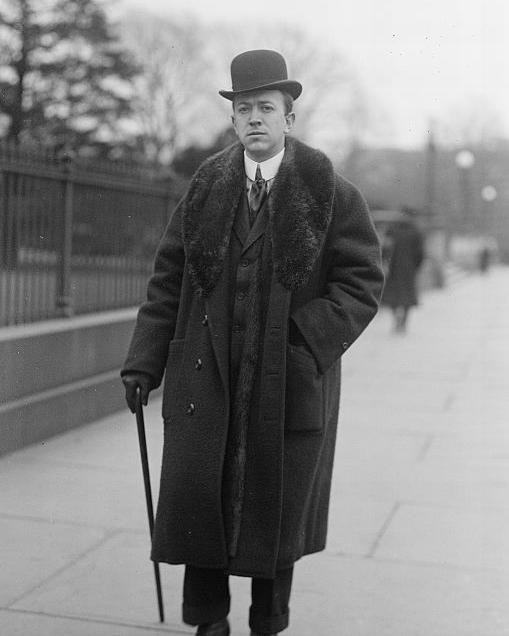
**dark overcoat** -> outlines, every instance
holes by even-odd
[[[417,274],[424,257],[423,239],[421,233],[412,221],[405,221],[397,224],[387,236],[388,246],[388,269],[383,296],[383,304],[393,308],[402,307],[411,307],[418,304]]]
[[[245,469],[245,492],[237,554],[228,558],[222,509],[222,477],[230,414],[229,359],[230,326],[228,306],[231,293],[228,266],[231,229],[245,186],[243,147],[237,143],[207,160],[196,172],[188,191],[175,210],[159,246],[146,302],[140,308],[133,338],[123,373],[138,371],[150,374],[157,385],[165,374],[163,394],[164,443],[161,482],[152,552],[153,560],[215,568],[246,576],[273,577],[276,570],[291,565],[303,555],[324,549],[339,404],[341,357],[376,314],[383,280],[378,241],[364,200],[354,186],[336,174],[330,162],[322,153],[288,137],[284,157],[268,198],[271,273],[261,351],[256,371],[259,389],[251,406]],[[293,320],[308,345],[294,347],[288,343],[288,321]]]

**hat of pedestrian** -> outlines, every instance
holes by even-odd
[[[281,54],[272,50],[250,50],[238,55],[232,60],[231,67],[232,90],[220,90],[219,94],[232,102],[235,95],[258,90],[279,90],[287,92],[296,100],[302,92],[302,85],[297,81],[288,79],[288,74],[285,60]]]

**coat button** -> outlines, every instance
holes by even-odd
[[[202,362],[201,358],[197,358],[195,362],[195,369],[197,370],[201,370],[203,365]]]
[[[250,261],[247,259],[243,259],[240,264],[244,268],[248,267],[250,265]]]
[[[202,320],[202,324],[203,326],[207,326],[208,324],[208,316],[209,315],[205,314]]]
[[[195,410],[195,406],[193,402],[189,403],[186,410],[186,414],[190,416],[194,415]]]
[[[349,344],[348,342],[343,342],[342,345],[344,350],[346,350],[348,348]]]
[[[237,295],[237,297],[239,300],[243,300],[246,296],[247,295],[243,292],[239,292]]]

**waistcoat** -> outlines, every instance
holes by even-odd
[[[265,264],[261,262],[265,235],[268,224],[268,208],[265,201],[251,228],[249,220],[249,206],[246,192],[240,200],[230,239],[230,393],[232,401],[226,453],[223,474],[223,506],[226,537],[230,556],[235,556],[242,515],[242,505],[244,494],[244,480],[247,428],[249,424],[251,407],[256,379],[256,366],[252,370],[253,357],[258,352],[249,350],[255,332],[256,350],[263,335],[261,303],[263,273]],[[261,324],[253,324],[256,320]]]

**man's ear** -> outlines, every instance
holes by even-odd
[[[289,133],[292,129],[294,125],[295,121],[295,114],[296,113],[292,112],[285,115],[285,117],[286,125],[284,130],[285,134]]]

